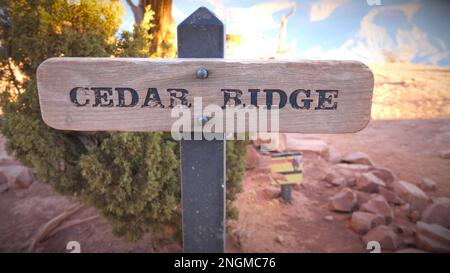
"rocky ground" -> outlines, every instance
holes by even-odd
[[[244,190],[237,202],[241,215],[240,220],[232,224],[235,246],[234,251],[281,252],[367,252],[367,243],[374,240],[380,243],[382,251],[450,251],[450,206],[449,181],[450,175],[449,160],[441,148],[450,147],[449,138],[439,138],[441,141],[415,142],[427,135],[421,130],[427,130],[433,127],[441,131],[434,136],[445,134],[450,131],[450,120],[437,120],[432,122],[428,121],[407,121],[397,122],[395,126],[385,121],[372,121],[367,129],[354,135],[342,136],[305,136],[294,134],[286,135],[284,140],[270,148],[288,151],[304,150],[304,168],[305,178],[301,185],[294,187],[292,204],[285,204],[277,195],[279,188],[270,185],[270,158],[252,145],[248,151],[248,170],[244,185]],[[391,136],[390,145],[377,145],[387,136]],[[398,136],[393,138],[393,131],[398,131]],[[400,150],[389,146],[402,146]],[[384,155],[384,157],[372,157],[372,155]],[[340,145],[345,143],[345,149],[341,149]],[[397,161],[388,158],[394,156]],[[408,142],[404,143],[406,137]]]
[[[366,129],[355,134],[333,135],[283,135],[280,142],[270,148],[282,151],[304,151],[304,182],[294,187],[292,204],[286,204],[278,197],[279,187],[272,186],[270,180],[270,157],[261,151],[260,142],[249,146],[248,167],[243,185],[245,190],[239,195],[236,204],[240,212],[240,220],[231,222],[227,244],[227,252],[368,252],[367,243],[374,240],[380,243],[382,251],[450,251],[450,106],[450,70],[402,64],[394,64],[386,66],[373,66],[375,81],[372,120]],[[0,136],[0,252],[66,252],[67,242],[79,241],[82,252],[178,252],[182,250],[179,244],[167,242],[154,247],[151,234],[147,235],[135,245],[113,236],[109,225],[94,208],[79,206],[77,202],[54,193],[49,186],[33,180],[30,170],[23,167],[4,151],[4,138]],[[263,144],[263,149],[267,150],[267,144]]]

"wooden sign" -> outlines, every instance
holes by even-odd
[[[203,108],[209,105],[217,105],[223,108],[234,106],[248,107],[252,105],[269,109],[279,109],[279,132],[317,133],[346,133],[358,131],[365,127],[370,118],[373,87],[373,75],[370,69],[362,63],[353,61],[305,61],[197,59],[179,59],[99,58],[64,58],[50,58],[39,66],[37,73],[39,97],[43,120],[51,127],[63,130],[90,131],[170,131],[175,118],[171,117],[171,110],[179,104],[192,109],[194,97],[201,97]]]
[[[301,152],[291,152],[289,153],[282,153],[272,154],[271,157],[272,184],[276,185],[293,184],[300,184],[303,180],[303,161]]]

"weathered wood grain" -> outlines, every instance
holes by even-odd
[[[258,105],[266,104],[264,89],[280,89],[285,91],[288,97],[288,104],[280,110],[280,132],[319,133],[348,133],[358,131],[365,127],[370,118],[373,87],[373,75],[370,69],[362,63],[353,61],[302,61],[256,60],[192,59],[176,59],[172,60],[128,58],[51,58],[40,64],[37,73],[39,98],[43,120],[51,127],[63,130],[90,131],[170,131],[172,124],[176,119],[171,117],[171,110],[168,106],[170,98],[167,88],[182,88],[189,91],[188,101],[193,102],[193,97],[203,97],[203,107],[212,104],[224,106],[224,95],[221,89],[239,89],[243,91],[242,100],[246,105],[250,105],[250,94],[247,89],[262,89],[258,94]],[[112,96],[114,107],[93,107],[93,93],[89,91],[87,97],[91,99],[91,103],[83,107],[77,106],[70,100],[69,93],[75,87],[110,87],[115,88],[126,87],[135,89],[139,95],[139,103],[133,107],[117,107],[118,99],[116,91]],[[294,109],[289,103],[289,96],[295,89],[310,89],[313,101],[310,109]],[[319,98],[314,90],[338,90],[338,97],[332,100],[338,104],[336,110],[315,110]],[[148,88],[157,88],[161,101],[166,107],[142,107]],[[207,79],[196,79],[196,73],[199,67],[207,68],[209,75]]]

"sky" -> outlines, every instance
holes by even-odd
[[[450,0],[444,0],[278,0],[173,0],[172,13],[177,25],[200,6],[205,6],[215,13],[225,24],[227,33],[239,38],[239,45],[227,49],[226,58],[257,59],[266,58],[289,59],[321,59],[358,60],[368,63],[379,63],[391,59],[419,64],[436,65],[450,67]],[[132,30],[134,19],[131,11],[127,4],[122,0],[126,10],[121,30]],[[283,16],[287,15],[290,11],[294,13],[288,17],[284,35],[280,39],[280,27]]]

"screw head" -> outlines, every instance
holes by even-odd
[[[198,69],[196,75],[198,79],[206,79],[208,76],[208,71],[204,68],[202,67]]]
[[[202,116],[197,117],[197,120],[198,124],[203,125],[211,119],[207,116],[202,115]]]

